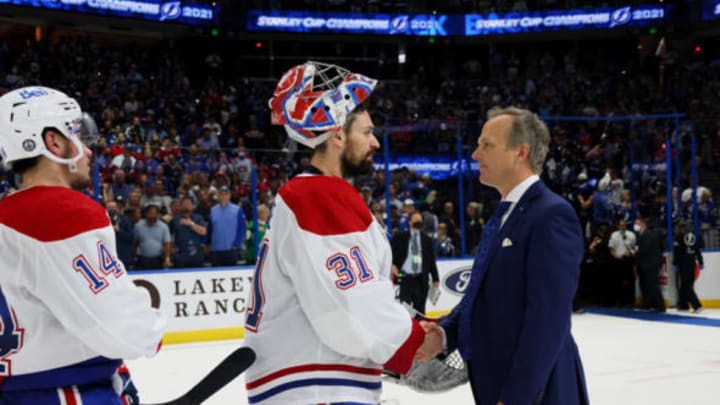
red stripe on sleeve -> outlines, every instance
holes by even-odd
[[[414,357],[418,349],[422,344],[424,340],[425,332],[417,321],[413,319],[411,334],[390,359],[385,363],[384,367],[392,371],[402,374],[406,374],[412,366]]]

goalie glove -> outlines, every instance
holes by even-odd
[[[458,351],[456,350],[444,357],[438,357],[423,363],[415,362],[413,366],[407,374],[399,375],[388,370],[384,370],[385,379],[398,384],[406,386],[418,392],[425,393],[435,393],[448,391],[454,388],[464,384],[469,380],[465,364]]]

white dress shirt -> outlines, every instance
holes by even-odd
[[[529,188],[536,182],[540,180],[538,175],[533,174],[517,185],[511,190],[503,201],[507,201],[511,203],[510,207],[502,217],[501,226],[506,222],[518,202]]]

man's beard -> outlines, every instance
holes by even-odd
[[[69,185],[71,189],[78,191],[83,191],[87,189],[90,185],[91,181],[90,177],[79,173],[79,171],[73,172],[70,169],[70,165],[67,165],[69,174]],[[72,159],[74,155],[71,148],[66,143],[66,148],[63,152],[63,158],[68,159]]]
[[[373,171],[373,164],[372,160],[368,160],[367,155],[362,158],[359,162],[352,162],[350,155],[348,150],[342,154],[341,159],[341,168],[343,177],[347,178],[371,174]]]

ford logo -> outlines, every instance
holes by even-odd
[[[463,296],[470,281],[472,266],[465,266],[459,267],[450,271],[442,280],[442,285],[451,293],[459,296]]]

